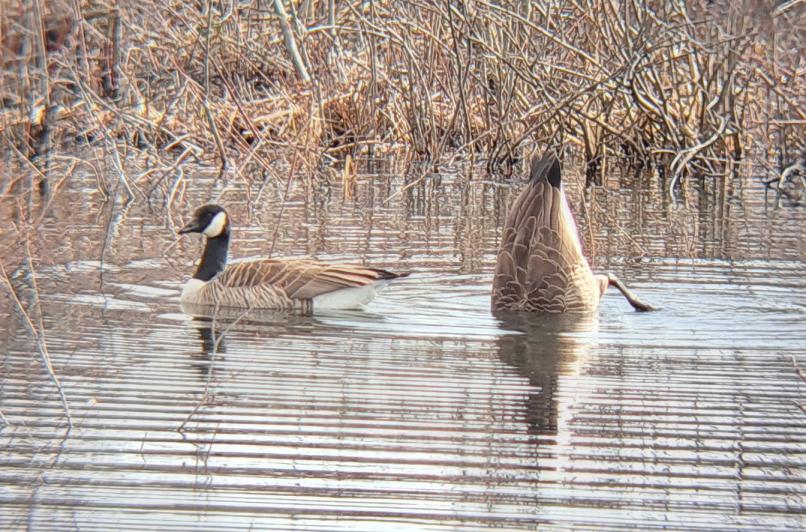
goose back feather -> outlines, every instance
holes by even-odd
[[[197,305],[216,305],[232,307],[311,311],[315,308],[359,308],[365,305],[391,280],[402,276],[384,270],[341,264],[330,264],[307,259],[253,259],[234,262],[228,265],[224,272],[207,282],[192,280],[186,285],[181,298],[182,302]]]
[[[391,280],[407,276],[379,269],[343,264],[330,264],[308,259],[250,259],[227,263],[230,237],[230,225],[226,211],[220,205],[206,205],[197,209],[191,222],[178,233],[202,233],[206,238],[205,249],[195,275],[186,283],[180,298],[182,305],[228,307],[251,309],[312,311],[318,308],[341,309],[359,309],[371,301],[378,292]]]
[[[498,255],[492,293],[492,310],[545,313],[586,312],[595,311],[608,284],[606,276],[594,276],[582,252],[576,225],[562,187],[559,162],[555,154],[550,152],[543,157],[533,159],[528,183],[513,205],[507,219]]]

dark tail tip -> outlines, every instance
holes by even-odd
[[[537,184],[544,181],[548,181],[550,185],[556,188],[560,188],[562,180],[561,179],[560,164],[556,153],[552,150],[547,150],[545,154],[541,157],[535,155],[532,160],[529,182],[532,184]]]
[[[401,273],[397,273],[379,269],[373,269],[378,275],[377,280],[389,280],[408,277],[411,272]]]

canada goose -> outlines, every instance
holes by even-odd
[[[595,311],[607,287],[612,285],[620,290],[635,309],[643,311],[656,310],[642,302],[613,275],[594,275],[583,255],[576,225],[562,186],[559,161],[552,151],[540,158],[535,156],[532,161],[529,183],[512,206],[505,226],[498,256],[492,292],[492,310],[497,311],[521,311],[543,313],[581,313]]]
[[[210,204],[198,208],[189,224],[177,232],[181,235],[189,233],[202,233],[207,239],[201,262],[192,278],[186,284],[181,295],[181,304],[262,309],[291,310],[310,312],[316,309],[361,309],[391,280],[406,276],[378,269],[341,264],[329,264],[307,259],[247,259],[227,264],[230,235],[230,225],[227,212],[219,205]]]

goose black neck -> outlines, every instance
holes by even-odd
[[[230,232],[227,227],[222,234],[213,238],[207,238],[206,244],[202,259],[196,272],[193,278],[206,282],[211,280],[226,269]]]

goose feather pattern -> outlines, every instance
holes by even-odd
[[[656,310],[642,302],[613,275],[594,275],[582,251],[576,224],[563,189],[558,158],[552,151],[539,158],[533,157],[528,184],[513,204],[506,222],[498,255],[492,291],[492,310],[541,313],[585,313],[595,311],[608,285],[616,286],[636,310]]]
[[[228,307],[259,308],[269,309],[311,311],[317,308],[347,309],[364,307],[390,280],[400,277],[388,271],[342,264],[330,264],[307,259],[252,259],[231,262],[225,271],[208,282],[191,279],[182,292],[181,302],[199,305],[218,305]]]
[[[309,259],[280,259],[260,258],[228,262],[230,227],[228,215],[221,206],[210,204],[197,209],[191,221],[179,234],[200,233],[207,238],[201,261],[192,279],[187,282],[180,297],[182,305],[228,307],[251,309],[292,310],[310,312],[316,309],[361,309],[390,281],[408,275],[393,273],[385,270],[346,264],[331,264]]]
[[[497,310],[548,313],[587,312],[595,310],[607,285],[595,278],[581,250],[575,222],[560,184],[559,162],[552,152],[541,159],[533,159],[529,183],[512,206],[506,223],[498,256],[493,286],[492,307]]]

